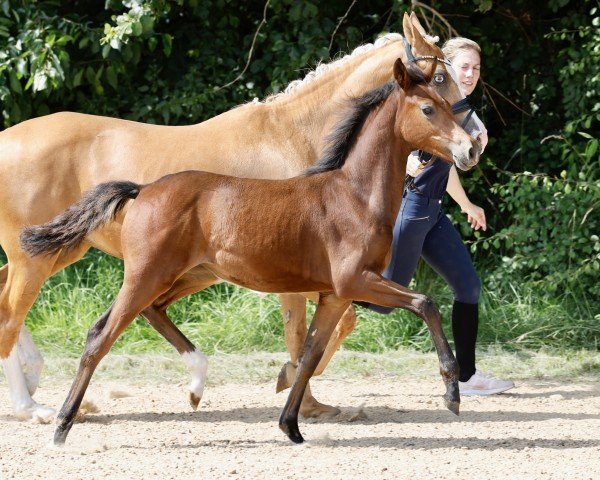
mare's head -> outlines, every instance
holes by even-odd
[[[408,68],[415,66],[425,74],[429,75],[433,63],[434,69],[429,81],[436,92],[452,105],[461,105],[458,103],[466,97],[460,87],[457,76],[452,67],[451,62],[447,60],[441,48],[435,44],[435,39],[428,35],[423,28],[414,12],[409,15],[405,13],[403,19],[403,30],[404,36],[410,45],[405,45]],[[465,129],[471,133],[476,132],[479,127],[473,119],[466,122]],[[457,119],[460,123],[469,115],[468,108],[454,112]]]
[[[453,162],[460,170],[467,170],[478,163],[480,152],[480,144],[462,129],[454,117],[450,103],[438,93],[437,89],[430,83],[432,78],[436,73],[436,60],[432,61],[428,69],[424,71],[410,63],[406,66],[399,58],[394,65],[394,76],[400,88],[400,99],[396,115],[394,128],[397,135],[403,138],[412,148],[429,152],[450,163]]]

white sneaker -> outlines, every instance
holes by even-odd
[[[469,380],[465,382],[459,382],[459,390],[461,395],[477,395],[484,396],[501,393],[514,387],[514,382],[505,380],[496,379],[492,375],[476,370]]]

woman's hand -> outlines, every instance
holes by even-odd
[[[479,230],[480,228],[484,231],[488,230],[487,229],[487,224],[484,209],[472,203],[470,203],[464,208],[461,207],[462,212],[467,214],[469,225],[475,230]]]
[[[417,154],[412,153],[408,156],[406,169],[408,176],[415,177],[419,175],[423,171],[423,166],[420,161]]]

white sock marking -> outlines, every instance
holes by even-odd
[[[192,352],[186,352],[181,355],[187,366],[192,376],[192,380],[189,387],[190,391],[195,394],[198,398],[202,397],[203,392],[206,381],[206,377],[208,365],[208,359],[206,355],[199,351],[195,350]]]

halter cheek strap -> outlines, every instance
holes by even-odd
[[[464,129],[475,111],[475,109],[469,102],[467,97],[466,97],[452,105],[452,112],[455,114],[463,112],[468,110],[469,112],[461,124],[461,127]]]

